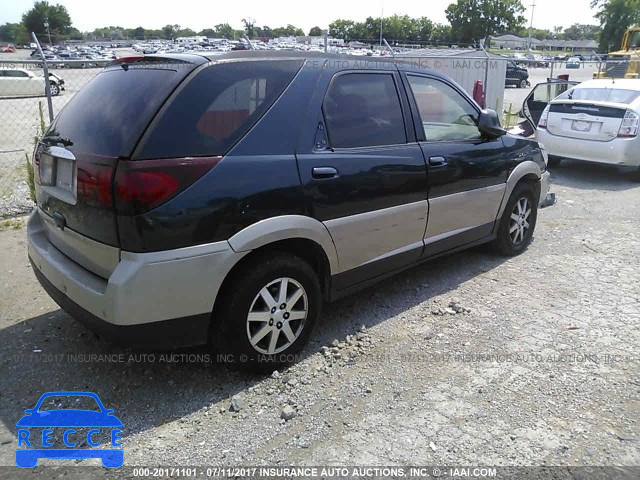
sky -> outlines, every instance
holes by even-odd
[[[141,27],[155,29],[168,24],[178,24],[198,31],[222,23],[228,23],[235,28],[242,28],[242,18],[248,17],[253,18],[258,26],[268,25],[272,28],[293,24],[307,32],[313,26],[327,28],[329,23],[337,18],[341,18],[362,21],[368,16],[379,17],[382,10],[385,16],[396,14],[414,17],[425,16],[438,23],[447,23],[445,9],[455,0],[406,0],[402,1],[384,0],[353,1],[343,0],[208,0],[111,0],[98,2],[94,0],[48,0],[52,4],[60,3],[67,8],[75,27],[82,31],[91,31],[95,28],[114,25],[130,28]],[[600,23],[592,16],[595,12],[590,7],[591,0],[535,0],[533,23],[534,28],[551,29],[556,26],[567,27],[574,23],[593,24]],[[0,13],[0,24],[7,22],[20,22],[22,14],[29,10],[33,4],[33,0],[4,0]],[[531,19],[531,5],[534,0],[522,0],[527,7],[525,14],[528,26]]]

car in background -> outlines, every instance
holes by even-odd
[[[514,61],[508,60],[507,61],[505,82],[505,86],[513,85],[517,88],[525,88],[530,85],[528,79],[529,77],[529,73],[527,69],[521,66],[518,66]]]
[[[294,361],[318,321],[323,302],[334,300],[431,258],[487,242],[500,254],[511,256],[524,252],[532,239],[538,208],[547,199],[549,176],[544,149],[535,141],[507,134],[494,111],[482,110],[460,86],[436,71],[382,57],[337,57],[318,52],[288,53],[250,51],[211,55],[142,56],[119,59],[96,75],[61,111],[40,140],[33,156],[37,206],[28,223],[28,249],[34,272],[46,291],[70,314],[106,336],[124,343],[172,347],[209,343],[242,366],[263,369]],[[304,68],[313,61],[318,68]]]
[[[36,75],[33,71],[24,69],[4,68],[0,68],[0,97],[45,96],[45,82],[44,77]],[[51,72],[49,75],[50,89],[52,96],[58,96],[64,89],[64,80]]]
[[[581,63],[581,59],[579,57],[575,56],[574,57],[570,57],[566,62],[566,68],[571,69],[576,69],[580,68]]]
[[[640,181],[640,105],[640,79],[595,79],[574,86],[558,96],[547,105],[543,111],[537,126],[535,138],[546,146],[550,166],[558,166],[563,158],[595,163],[614,165],[627,172],[633,180]]]
[[[3,53],[14,53],[16,50],[15,46],[11,45],[9,45],[2,47],[0,50]]]

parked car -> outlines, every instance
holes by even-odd
[[[38,76],[34,72],[25,69],[5,68],[0,68],[0,97],[25,96],[45,96],[45,82],[44,77]],[[64,80],[55,74],[49,73],[51,95],[56,96],[64,89]]]
[[[455,82],[437,72],[385,58],[333,56],[315,53],[252,51],[209,56],[184,54],[120,59],[96,75],[60,112],[39,143],[33,157],[38,207],[28,221],[28,248],[35,275],[52,298],[71,315],[106,336],[128,344],[172,347],[207,343],[246,366],[262,369],[292,361],[310,336],[324,301],[334,300],[436,256],[487,242],[503,255],[520,255],[531,242],[539,206],[549,189],[545,150],[535,141],[506,134],[495,112],[481,109]]]
[[[0,50],[3,53],[14,53],[16,50],[15,46],[11,45],[9,45],[2,47]]]
[[[569,69],[576,69],[580,68],[581,63],[581,59],[577,57],[570,57],[566,62],[566,68]]]
[[[550,102],[543,111],[536,132],[536,139],[545,144],[549,154],[549,165],[558,166],[563,158],[590,162],[616,165],[629,173],[632,179],[640,182],[640,138],[639,134],[640,114],[640,79],[597,79],[581,83],[569,89]]]
[[[513,85],[518,88],[525,88],[530,85],[528,81],[529,75],[529,71],[525,68],[517,65],[513,61],[507,60],[505,86]]]

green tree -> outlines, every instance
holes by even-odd
[[[219,24],[214,27],[214,28],[216,32],[216,36],[219,37],[230,39],[235,39],[235,32],[233,28],[227,23],[222,23],[224,24]]]
[[[293,36],[304,36],[304,32],[303,30],[292,25],[290,23],[285,27],[278,27],[273,29],[273,33],[274,37]]]
[[[624,33],[627,28],[640,22],[640,0],[593,0],[591,4],[592,8],[600,8],[596,16],[600,22],[602,29],[599,38],[599,46],[602,51],[614,51],[620,49]]]
[[[578,24],[576,23],[569,27],[564,30],[564,38],[568,40],[595,40],[597,36],[601,31],[601,27],[596,25],[592,25]]]
[[[176,33],[176,37],[189,37],[196,36],[196,32],[193,30],[189,28],[180,28]]]
[[[309,36],[322,36],[323,34],[321,27],[315,26],[311,28],[309,32]]]
[[[442,24],[436,24],[433,29],[430,39],[430,43],[438,45],[450,45],[453,41],[452,28],[450,25]]]
[[[525,9],[520,0],[457,0],[457,3],[450,4],[445,12],[452,29],[452,34],[455,40],[462,43],[472,43],[499,32],[510,31],[515,31],[524,26],[526,20],[522,14]]]
[[[46,1],[39,1],[34,3],[34,6],[22,16],[22,23],[28,32],[35,32],[36,34],[43,35],[47,33],[46,22],[49,24],[49,31],[52,37],[65,36],[72,32],[72,21],[66,7],[59,4],[51,5]]]
[[[355,22],[351,20],[338,19],[329,24],[329,35],[334,38],[339,39],[343,39],[346,41],[352,40],[351,36]]]
[[[272,28],[268,26],[264,26],[256,29],[257,36],[261,37],[272,38],[274,37],[273,29],[270,29]]]
[[[163,37],[166,39],[174,39],[177,37],[177,33],[180,29],[180,25],[176,24],[170,25],[172,24],[168,24],[163,27],[162,26]]]
[[[0,41],[16,44],[23,44],[30,43],[30,37],[29,33],[23,25],[19,23],[6,23],[0,27]]]
[[[255,21],[254,19],[248,17],[242,19],[242,23],[244,24],[244,30],[245,34],[250,38],[252,38],[256,35]]]
[[[131,36],[136,39],[145,39],[146,37],[146,30],[142,27],[137,27],[131,31]]]

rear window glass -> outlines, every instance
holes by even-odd
[[[256,61],[216,64],[201,71],[174,98],[143,141],[138,158],[145,159],[219,155],[225,154],[264,114],[286,88],[302,65],[302,60],[286,61]]]
[[[47,137],[58,137],[71,140],[74,150],[110,157],[129,156],[132,150],[155,113],[186,72],[181,75],[175,70],[130,66],[127,70],[117,67],[101,72],[73,97],[57,117],[47,133]],[[187,67],[176,67],[182,69]]]
[[[613,102],[617,103],[628,104],[632,102],[640,96],[640,92],[632,90],[612,88],[574,88],[557,97],[557,100],[577,100],[600,101]]]

